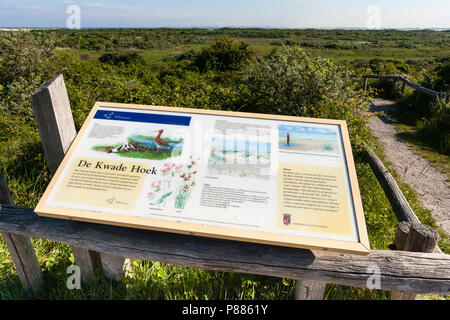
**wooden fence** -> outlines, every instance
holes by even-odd
[[[405,87],[408,86],[416,90],[416,101],[418,102],[420,98],[420,94],[424,94],[435,98],[437,97],[447,95],[443,92],[438,92],[424,87],[414,83],[410,81],[405,77],[400,75],[388,75],[366,74],[354,74],[350,76],[364,79],[363,80],[363,90],[367,92],[368,83],[368,79],[384,79],[393,81],[393,88],[396,88],[397,81],[402,82],[401,93],[404,93]]]
[[[34,250],[28,237],[42,238],[71,245],[75,261],[81,270],[84,283],[94,280],[96,267],[102,267],[108,278],[118,280],[122,277],[125,258],[157,261],[202,269],[255,274],[288,278],[297,280],[295,299],[322,299],[326,283],[330,283],[367,288],[372,277],[379,276],[379,289],[393,291],[392,299],[413,299],[417,293],[433,293],[448,294],[450,290],[450,256],[441,253],[436,247],[438,236],[436,231],[420,223],[401,194],[396,184],[377,157],[367,148],[369,161],[388,197],[400,222],[394,241],[396,250],[372,250],[368,256],[313,251],[307,250],[160,232],[41,217],[36,215],[33,209],[14,206],[6,181],[0,178],[0,230],[7,245],[21,281],[25,289],[37,294],[42,288],[42,275]],[[50,170],[55,172],[76,134],[63,77],[61,75],[42,86],[32,97],[32,104]],[[374,269],[380,272],[374,275]]]

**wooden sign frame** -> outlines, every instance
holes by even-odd
[[[128,104],[97,102],[91,111],[46,190],[35,210],[36,214],[47,217],[67,219],[120,226],[208,237],[300,248],[360,254],[368,254],[370,249],[360,194],[346,122],[341,120],[332,120],[261,114],[211,110]],[[167,113],[182,114],[214,115],[219,116],[297,122],[315,124],[326,124],[337,125],[341,133],[342,140],[354,215],[354,221],[356,228],[357,241],[346,241],[306,236],[302,236],[286,233],[272,233],[260,231],[246,230],[217,226],[175,221],[102,212],[58,207],[47,205],[47,201],[51,195],[90,124],[98,110],[102,108],[158,111]]]

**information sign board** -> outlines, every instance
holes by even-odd
[[[35,210],[38,215],[178,233],[293,247],[367,254],[370,250],[349,137],[345,121],[196,109],[133,105],[97,102],[92,110]]]

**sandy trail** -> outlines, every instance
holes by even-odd
[[[370,107],[370,112],[384,112],[384,115],[371,118],[369,125],[374,135],[379,138],[384,145],[386,156],[394,165],[395,170],[399,174],[401,181],[411,186],[416,192],[423,206],[427,209],[431,210],[433,218],[446,234],[450,235],[450,187],[446,175],[431,166],[428,161],[417,153],[408,143],[397,136],[397,130],[390,119],[389,113],[395,108],[395,101],[380,99],[374,99],[374,104]]]

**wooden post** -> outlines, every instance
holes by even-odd
[[[393,81],[393,94],[395,94],[396,86],[396,85],[398,78],[394,78]]]
[[[295,292],[294,296],[295,300],[322,300],[325,292],[326,284],[327,283],[319,281],[301,280],[297,280]]]
[[[71,111],[70,104],[63,76],[62,74],[44,84],[32,95],[32,106],[47,160],[51,174],[55,173],[74,139],[76,136],[76,131]],[[82,272],[82,280],[89,281],[93,280],[95,275],[94,271],[100,260],[100,254],[83,248],[72,247],[73,254],[76,262]],[[113,274],[116,270],[105,270],[107,275]]]
[[[304,279],[298,279],[296,283],[296,287],[294,295],[294,300],[322,300],[323,298],[326,286],[326,282]],[[320,257],[326,255],[326,253],[320,251],[311,251],[315,257]]]
[[[32,245],[30,238],[14,234],[7,233],[3,233],[2,236],[7,246],[23,287],[25,291],[30,291],[34,294],[38,294],[42,287],[42,275],[39,263],[38,262],[35,251]],[[13,199],[6,181],[4,177],[0,176],[0,204],[14,204]]]
[[[363,88],[364,91],[367,91],[368,78],[366,77],[364,77]]]
[[[105,277],[111,280],[120,281],[122,278],[124,274],[124,266],[125,260],[123,257],[119,256],[101,253],[101,261],[104,271]]]
[[[399,223],[395,236],[394,243],[396,250],[431,253],[435,250],[439,237],[438,232],[429,226],[420,224],[403,221]],[[412,293],[393,291],[391,295],[391,300],[415,300],[417,295]]]
[[[401,93],[403,94],[405,89],[406,83],[406,82],[402,80],[402,84]]]

